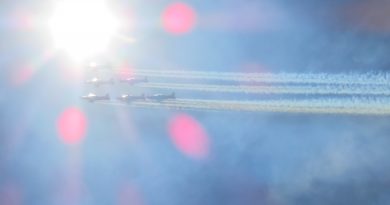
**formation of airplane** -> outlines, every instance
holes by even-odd
[[[160,93],[149,95],[142,94],[140,95],[124,94],[115,98],[119,101],[126,103],[128,103],[140,101],[152,101],[161,102],[165,100],[174,99],[175,99],[175,94],[174,92],[170,94],[162,94]],[[81,96],[81,98],[90,102],[101,101],[108,101],[111,99],[110,98],[109,94],[103,95],[97,95],[94,93],[90,93],[87,95]],[[107,84],[112,85],[116,82],[115,81],[113,77],[108,80],[104,80],[97,77],[93,78],[85,81],[85,84],[90,84],[95,86],[96,87]],[[149,78],[145,77],[129,77],[127,78],[122,78],[118,79],[120,83],[126,83],[130,85],[134,85],[140,83],[147,83]],[[94,68],[99,68],[99,66],[90,66]]]
[[[118,97],[117,96],[117,100],[128,103],[132,102],[141,101],[156,101],[160,102],[165,100],[174,99],[175,99],[175,93],[167,94],[162,94],[158,93],[160,94],[147,95],[143,94],[139,95],[136,95],[124,94]],[[89,93],[88,95],[82,96],[81,97],[81,98],[90,102],[101,101],[108,101],[111,99],[110,98],[109,94],[104,95],[100,96],[93,93]]]

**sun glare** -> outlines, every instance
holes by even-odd
[[[53,15],[49,22],[50,31],[53,39],[55,48],[64,51],[74,59],[79,60],[95,55],[105,50],[116,31],[118,24],[113,14],[112,16],[104,1],[99,0],[66,0],[68,1],[63,1],[57,4],[54,10]]]

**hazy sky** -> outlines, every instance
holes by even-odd
[[[65,54],[53,49],[45,24],[55,3],[48,1],[1,1],[0,6],[0,129],[0,204],[27,204],[31,205],[60,204],[266,204],[274,205],[304,204],[388,204],[390,187],[389,134],[389,117],[348,115],[222,112],[155,109],[140,109],[92,104],[80,100],[79,96],[93,89],[102,94],[108,92],[114,96],[127,91],[125,87],[87,87],[82,84],[83,76],[78,67],[71,64]],[[196,1],[184,1],[195,17],[188,31],[177,34],[164,27],[164,12],[176,2],[163,0],[135,1],[111,1],[112,7],[127,24],[120,34],[135,41],[115,40],[111,53],[99,56],[98,61],[120,65],[125,64],[135,68],[197,70],[207,71],[325,73],[384,72],[389,70],[390,4],[385,0],[346,0],[256,1],[222,0],[206,2]],[[76,142],[64,140],[61,125],[76,122],[78,128],[69,135],[82,137]],[[225,97],[220,95],[176,91],[178,97]],[[232,95],[234,99],[249,98],[245,95]],[[189,141],[180,139],[181,134],[188,137]]]

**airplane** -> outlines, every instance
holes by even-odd
[[[114,84],[114,79],[112,78],[108,80],[102,80],[96,77],[94,78],[93,78],[90,80],[85,81],[86,84],[91,84],[96,86],[97,87],[104,84]]]
[[[146,97],[146,99],[150,100],[161,101],[171,99],[175,99],[175,94],[174,92],[171,94],[157,94],[151,95]]]
[[[106,100],[110,100],[110,98],[109,94],[108,94],[101,96],[97,96],[97,95],[93,93],[89,93],[88,95],[82,96],[81,95],[81,99],[83,99],[87,100],[92,103],[92,102]]]
[[[120,79],[120,82],[125,83],[129,83],[130,85],[134,85],[140,83],[144,83],[148,82],[148,81],[147,77],[141,78],[134,77],[130,77],[128,78]]]
[[[122,94],[124,95],[119,96],[117,99],[121,101],[129,103],[129,102],[138,101],[144,101],[145,99],[145,95],[143,94],[138,96],[136,95]]]

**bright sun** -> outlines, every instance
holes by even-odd
[[[66,52],[75,60],[79,60],[87,58],[104,51],[117,30],[118,24],[114,16],[110,12],[105,4],[102,0],[66,0],[58,3],[49,22],[50,30],[56,49],[64,50]]]

